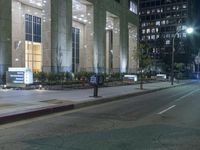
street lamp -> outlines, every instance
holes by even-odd
[[[172,56],[171,71],[171,85],[173,85],[174,79],[174,58],[175,48],[174,43],[175,45],[175,39],[178,34],[182,31],[186,31],[186,33],[191,34],[193,33],[194,29],[191,27],[187,27],[189,28],[179,30],[176,32],[173,38],[172,49]]]

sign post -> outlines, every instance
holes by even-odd
[[[94,88],[93,93],[93,97],[96,97],[94,98],[99,97],[98,94],[98,86],[103,84],[104,80],[103,81],[103,76],[99,75],[95,75],[97,74],[93,75],[90,77],[90,83]]]
[[[7,87],[26,87],[26,85],[33,84],[33,74],[31,69],[27,68],[9,68],[6,74],[6,83]]]

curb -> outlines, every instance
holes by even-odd
[[[78,109],[95,105],[106,103],[114,101],[118,101],[125,98],[138,96],[142,95],[159,91],[180,86],[183,86],[189,83],[185,83],[183,84],[177,85],[161,88],[150,90],[143,91],[135,93],[131,93],[123,95],[111,97],[103,98],[102,97],[88,101],[78,103],[74,104],[62,105],[56,105],[52,106],[44,107],[33,109],[27,111],[27,110],[19,112],[15,112],[7,114],[4,114],[0,115],[0,125],[19,121],[29,119],[38,117],[55,113],[73,110],[74,109]]]
[[[14,122],[23,120],[28,119],[35,118],[37,117],[46,115],[56,113],[65,111],[74,109],[74,105],[72,104],[68,105],[59,105],[47,107],[43,107],[36,109],[34,109],[26,111],[16,112],[8,114],[1,115],[0,118],[0,125]]]

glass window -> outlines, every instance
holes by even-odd
[[[42,56],[41,52],[42,54],[41,34],[41,18],[39,17],[34,16],[27,14],[25,16],[25,40],[26,38],[25,47],[25,66],[32,69],[34,73],[35,72],[41,71],[42,62],[41,64]]]
[[[135,1],[133,0],[129,0],[129,10],[134,13],[137,14],[138,9],[137,11],[137,5]]]
[[[151,39],[154,40],[155,40],[155,35],[151,35]]]
[[[154,33],[155,33],[156,29],[155,31],[155,28],[152,28],[151,32]]]
[[[26,41],[25,44],[25,63],[26,67],[31,68],[33,72],[37,72],[41,71],[41,61],[42,59],[41,54],[42,56],[41,51],[41,43],[38,43]]]
[[[27,14],[25,16],[25,37],[26,41],[38,42],[41,43],[41,18],[39,17],[34,16]]]
[[[165,25],[165,20],[162,20],[161,23],[163,25]]]
[[[170,40],[166,40],[166,45],[169,45],[170,44]]]
[[[185,4],[183,4],[182,8],[185,9],[187,8],[187,5]]]
[[[160,26],[160,21],[156,21],[156,25],[159,26]]]

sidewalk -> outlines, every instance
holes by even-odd
[[[70,90],[66,91],[57,91],[35,90],[6,90],[0,89],[0,124],[20,120],[26,119],[43,115],[58,112],[65,111],[73,109],[92,105],[120,99],[121,98],[125,98],[131,96],[139,95],[156,91],[172,87],[170,82],[158,82],[156,83],[149,83],[143,85],[144,89],[140,91],[139,86],[141,85],[135,85],[123,86],[113,87],[99,88],[99,93],[97,94],[101,97],[96,98],[92,97],[93,95],[93,89]],[[174,86],[176,86],[188,83],[192,81],[180,81],[179,83],[175,83]]]

